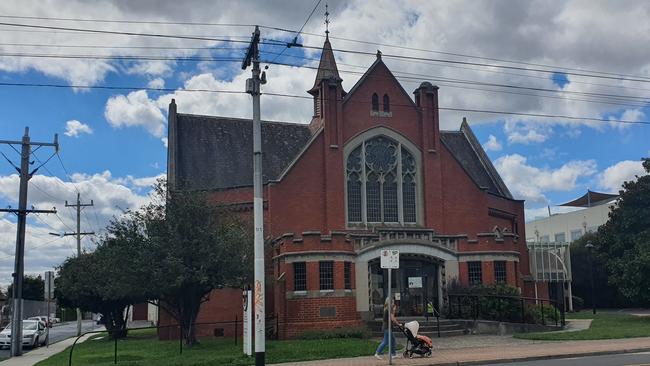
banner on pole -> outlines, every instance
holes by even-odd
[[[252,356],[252,315],[251,317],[252,309],[252,290],[244,290],[243,294],[243,351],[247,356]]]
[[[46,271],[45,273],[44,284],[44,299],[45,301],[49,301],[54,299],[54,291],[55,287],[54,282],[54,272],[52,271]]]

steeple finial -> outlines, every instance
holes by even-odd
[[[326,11],[325,12],[325,21],[326,29],[325,33],[327,38],[329,34],[329,22],[330,24],[329,16],[330,14],[328,10],[328,5],[326,2],[325,7]]]

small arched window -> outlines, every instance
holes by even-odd
[[[389,96],[386,94],[384,94],[383,99],[383,112],[389,113],[390,111],[390,105]]]
[[[378,95],[375,93],[373,93],[372,98],[372,111],[379,111],[379,102]]]

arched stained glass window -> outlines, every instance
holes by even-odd
[[[384,135],[379,135],[365,141],[355,148],[348,154],[346,164],[347,202],[347,217],[349,223],[417,223],[417,174],[416,161],[412,154],[398,142]]]

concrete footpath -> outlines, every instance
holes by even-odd
[[[11,358],[0,362],[0,366],[31,366],[56,354],[63,351],[74,343],[76,337],[72,337],[59,342],[58,342],[47,347],[43,347],[43,346],[25,353],[21,357]],[[78,344],[83,342],[95,334],[93,333],[81,337],[77,343]]]
[[[393,360],[393,365],[437,365],[475,365],[500,362],[508,362],[528,360],[539,360],[555,358],[576,357],[594,355],[638,352],[650,350],[650,337],[610,340],[578,341],[535,341],[517,340],[510,337],[485,337],[477,336],[481,339],[480,343],[471,340],[476,336],[447,337],[444,342],[452,342],[456,339],[461,345],[454,347],[436,345],[438,339],[434,339],[434,350],[432,358],[420,358],[416,356],[412,359],[397,358]],[[284,363],[279,365],[286,366],[346,366],[350,365],[359,366],[373,366],[388,365],[386,354],[383,360],[377,360],[373,356],[304,362]],[[481,347],[476,343],[490,344]],[[474,342],[474,346],[469,345]]]

